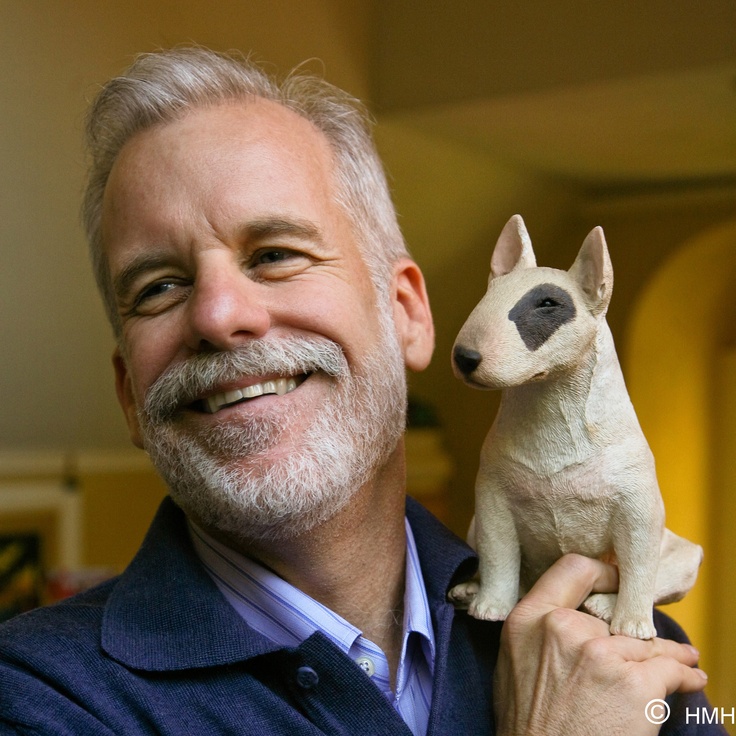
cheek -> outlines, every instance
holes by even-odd
[[[296,318],[291,324],[323,336],[336,342],[341,346],[350,360],[369,351],[378,339],[379,324],[373,291],[340,283],[317,288],[294,304],[294,310],[290,313]]]
[[[126,348],[128,371],[131,384],[137,403],[142,403],[148,390],[167,368],[175,362],[181,348],[181,343],[174,340],[166,330],[149,328],[138,325],[135,329],[131,329],[124,336]]]

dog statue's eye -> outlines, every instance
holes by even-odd
[[[544,308],[555,307],[559,306],[560,303],[549,297],[546,297],[537,304],[537,308]]]

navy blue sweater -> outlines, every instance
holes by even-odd
[[[162,504],[138,554],[120,577],[67,601],[17,617],[0,627],[0,734],[157,735],[241,734],[410,736],[409,730],[390,704],[360,668],[319,633],[294,648],[278,647],[250,628],[220,594],[200,564],[189,541],[184,515],[168,498]],[[434,687],[428,734],[435,736],[494,734],[492,710],[492,677],[499,644],[500,624],[479,622],[446,603],[447,588],[472,574],[477,562],[471,550],[416,503],[407,502],[407,514],[415,536],[433,619],[437,646]],[[670,696],[672,714],[662,734],[724,733],[718,728],[685,724],[685,709],[708,705],[704,697],[700,694]],[[684,641],[684,633],[670,620],[658,613],[656,619],[660,635]]]

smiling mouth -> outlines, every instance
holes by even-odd
[[[225,408],[265,395],[275,395],[282,396],[293,391],[308,378],[308,374],[297,376],[271,379],[239,389],[235,389],[211,395],[194,403],[192,408],[205,413],[213,414]]]

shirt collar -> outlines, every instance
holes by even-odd
[[[348,655],[361,640],[362,632],[340,616],[258,563],[227,547],[190,522],[190,532],[195,550],[204,567],[224,596],[237,612],[257,631],[281,646],[296,646],[318,630]],[[433,668],[435,645],[430,609],[414,537],[410,524],[405,520],[407,546],[402,649],[400,667],[406,658],[410,635],[414,633],[422,637],[422,647],[431,672]]]
[[[251,628],[221,596],[213,595],[217,589],[194,551],[183,512],[167,497],[162,503],[138,553],[112,589],[105,605],[101,634],[102,649],[115,660],[130,668],[148,671],[168,671],[229,664],[277,650],[278,646]],[[432,616],[433,631],[454,612],[445,595],[452,586],[471,577],[477,565],[477,559],[470,548],[443,526],[413,499],[407,498],[406,513],[413,530]],[[207,634],[218,631],[216,638]]]

